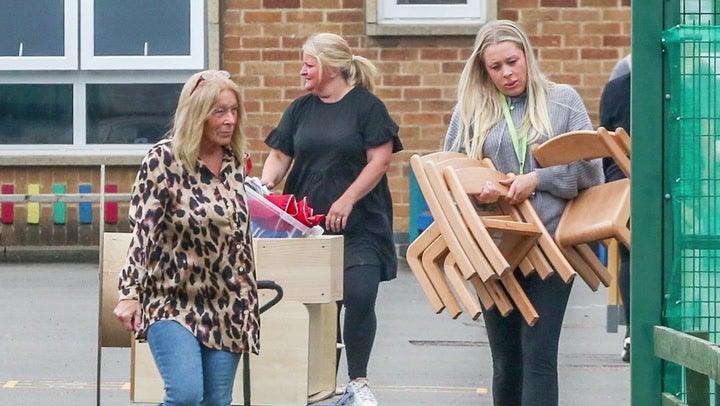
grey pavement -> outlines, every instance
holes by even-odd
[[[95,405],[97,376],[98,267],[96,263],[0,263],[0,306],[3,310],[3,327],[0,333],[0,406],[69,405]],[[381,285],[378,303],[378,334],[369,370],[371,383],[381,406],[449,406],[492,405],[490,356],[482,320],[474,321],[464,314],[454,321],[446,313],[434,314],[404,261],[397,279]],[[605,333],[606,291],[591,292],[578,278],[574,286],[561,339],[560,370],[560,405],[610,405],[630,405],[630,367],[619,359],[622,333]],[[102,348],[100,404],[104,406],[129,405],[130,349]],[[346,374],[343,361],[339,374],[339,384]]]

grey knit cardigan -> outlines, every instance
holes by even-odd
[[[538,173],[538,186],[531,202],[549,232],[554,235],[560,217],[567,201],[575,197],[580,190],[605,182],[601,159],[574,162],[570,164],[541,168],[534,159],[529,145],[525,162],[525,174],[534,171]],[[586,109],[578,93],[569,85],[557,84],[551,87],[548,96],[548,110],[554,136],[572,131],[593,129]],[[491,159],[498,170],[504,173],[519,173],[519,162],[516,156],[507,124],[503,118],[492,127],[483,146],[483,156]],[[511,97],[509,101],[513,121],[518,128],[526,112],[527,100],[525,95]],[[452,115],[450,124],[444,142],[444,150],[451,150],[459,130],[459,115],[456,107]],[[456,150],[464,152],[462,147]]]

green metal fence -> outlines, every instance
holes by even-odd
[[[677,25],[663,32],[662,39],[665,58],[666,78],[664,85],[666,90],[665,133],[666,143],[665,168],[672,218],[665,225],[672,238],[672,251],[663,273],[663,302],[662,323],[673,330],[703,337],[711,344],[720,341],[720,328],[718,322],[720,314],[720,26],[708,25]],[[687,381],[688,373],[677,363],[666,363],[663,370],[663,390],[682,400],[692,399],[694,394],[689,389],[694,383]],[[708,22],[713,20],[710,13],[702,13],[695,21]]]

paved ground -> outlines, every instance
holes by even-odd
[[[0,406],[66,405],[79,406],[96,405],[97,359],[98,265],[90,263],[60,263],[26,264],[0,264],[0,273],[3,282],[0,291],[3,327],[0,335]],[[409,269],[404,264],[397,280],[382,285],[379,300],[379,322],[378,337],[370,367],[371,382],[382,406],[461,406],[492,405],[489,389],[491,377],[489,352],[482,322],[471,320],[465,315],[454,321],[445,314],[434,315]],[[605,332],[606,291],[591,292],[579,279],[574,288],[561,341],[561,404],[590,406],[611,404],[621,406],[630,404],[630,367],[618,359],[622,336]],[[100,403],[104,406],[129,405],[129,349],[103,348]],[[341,365],[340,382],[345,374]]]

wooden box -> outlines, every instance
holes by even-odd
[[[305,238],[255,238],[253,242],[254,246],[257,277],[258,280],[273,280],[283,288],[284,294],[284,299],[298,301],[304,303],[326,303],[342,300],[343,278],[343,236],[318,236]]]

